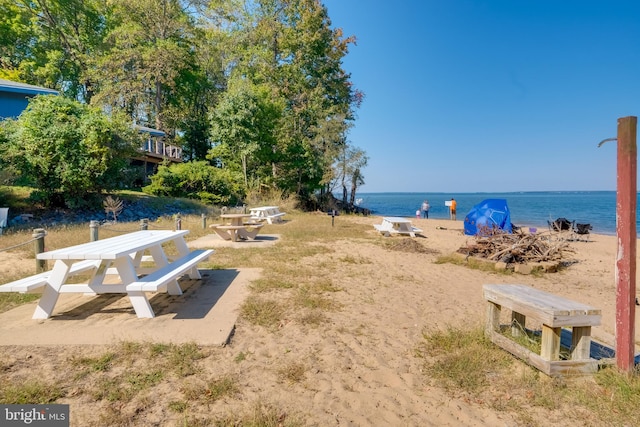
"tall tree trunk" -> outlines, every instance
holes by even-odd
[[[161,83],[158,81],[156,81],[155,86],[156,91],[155,96],[155,110],[156,108],[155,125],[156,129],[163,130],[162,127],[161,110],[162,112],[162,100]]]
[[[243,173],[244,177],[245,187],[248,187],[247,168],[247,157],[248,156],[244,155],[242,157],[242,163]]]
[[[352,206],[355,202],[356,193],[358,185],[363,183],[362,176],[359,168],[356,168],[352,177],[351,182],[351,186],[350,203]]]

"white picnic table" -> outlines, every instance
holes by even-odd
[[[126,293],[138,317],[143,318],[151,318],[155,316],[145,292],[167,291],[171,295],[181,295],[182,291],[176,279],[186,273],[193,279],[202,278],[195,264],[207,259],[214,252],[210,250],[190,251],[184,238],[189,230],[143,230],[114,237],[41,253],[37,255],[38,259],[56,261],[51,272],[44,273],[44,282],[40,282],[44,289],[33,316],[34,319],[46,319],[50,316],[61,293],[81,293],[90,294],[113,293]],[[74,271],[74,266],[82,265],[93,262],[90,278],[86,284],[67,284],[67,279]],[[140,267],[143,255],[148,250],[155,265],[145,277],[139,277],[139,273],[148,273]],[[163,244],[173,242],[179,254],[177,259],[170,263],[163,248]],[[106,276],[114,273],[118,275],[121,283],[112,284],[103,282]]]
[[[386,237],[388,237],[393,234],[407,234],[411,236],[411,237],[415,237],[415,233],[421,233],[423,230],[413,226],[410,220],[406,218],[400,217],[383,217],[382,224],[374,224],[374,228],[380,232]]]
[[[281,222],[285,213],[280,211],[278,206],[264,206],[258,207],[250,208],[251,219],[259,221],[265,221],[270,224],[273,224],[273,222]]]

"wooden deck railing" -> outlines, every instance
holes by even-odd
[[[174,145],[168,144],[158,140],[148,140],[143,143],[141,148],[144,153],[159,157],[166,158],[177,161],[182,161],[182,148]]]

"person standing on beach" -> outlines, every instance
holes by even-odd
[[[422,215],[422,217],[428,219],[428,215],[430,207],[428,200],[424,200],[421,207]]]
[[[450,216],[451,220],[456,220],[456,212],[457,204],[454,198],[451,199],[450,210]]]

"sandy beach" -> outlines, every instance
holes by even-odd
[[[256,402],[268,403],[288,414],[302,414],[305,425],[326,426],[524,426],[514,412],[496,410],[489,402],[477,402],[441,389],[423,373],[423,359],[415,357],[415,350],[424,332],[451,327],[473,327],[484,322],[483,284],[521,283],[602,309],[602,325],[593,329],[593,338],[613,346],[615,330],[615,274],[616,237],[591,234],[589,242],[570,242],[571,256],[576,262],[559,272],[538,276],[517,274],[507,275],[470,269],[464,266],[433,262],[441,255],[450,254],[474,238],[462,235],[463,221],[412,219],[414,225],[424,230],[415,240],[430,250],[423,253],[392,251],[379,239],[401,240],[400,235],[384,239],[371,225],[381,222],[379,217],[338,217],[341,226],[363,227],[363,238],[338,240],[299,261],[299,269],[326,271],[326,279],[336,291],[326,293],[335,307],[324,312],[325,320],[316,326],[300,321],[306,312],[290,312],[275,331],[248,323],[237,311],[253,282],[261,277],[261,270],[238,268],[236,272],[207,270],[202,283],[187,284],[186,301],[163,300],[160,294],[153,305],[161,308],[156,319],[135,319],[124,297],[102,300],[79,311],[76,299],[62,305],[58,314],[44,321],[31,320],[34,302],[0,314],[0,380],[19,382],[36,377],[55,382],[72,356],[100,354],[123,339],[175,343],[192,341],[202,346],[207,357],[201,362],[201,373],[187,378],[171,378],[155,387],[143,414],[131,413],[131,425],[181,425],[182,416],[168,410],[168,402],[178,400],[186,383],[198,383],[227,375],[237,379],[240,388],[238,394],[190,410],[197,415],[244,411]],[[77,390],[58,401],[71,404],[72,426],[100,425],[98,414],[109,402],[93,400]],[[225,287],[218,296],[211,293],[211,306],[200,316],[177,318],[183,304],[197,302],[216,283]],[[533,411],[534,425],[584,425],[584,421],[565,419],[562,411]],[[0,252],[0,275],[32,268],[35,261]],[[283,382],[277,373],[285,367],[298,364],[304,368],[303,380],[293,383]],[[229,325],[217,329],[228,331],[228,339],[210,338],[223,316]],[[209,316],[218,301],[226,301],[226,311]],[[278,251],[282,240],[263,250]],[[131,408],[124,404],[120,411],[125,415]],[[308,241],[308,248],[325,243]],[[118,332],[140,330],[141,335]],[[266,264],[262,268],[278,268]]]

